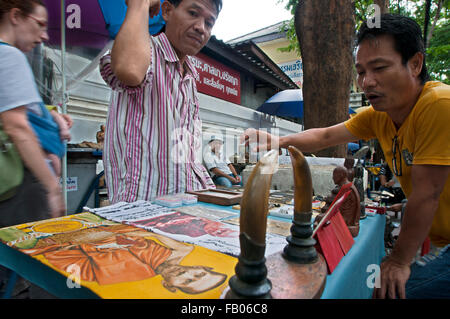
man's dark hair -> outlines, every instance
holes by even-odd
[[[211,0],[215,6],[217,10],[217,13],[218,15],[222,8],[222,0]],[[176,7],[179,5],[182,0],[167,0]]]
[[[429,78],[429,75],[426,67],[425,58],[425,47],[420,26],[412,19],[398,14],[382,14],[380,17],[380,27],[375,26],[369,27],[366,20],[361,26],[357,35],[357,45],[359,45],[362,41],[382,35],[391,35],[394,40],[394,48],[401,55],[403,64],[406,65],[410,58],[414,56],[417,52],[421,52],[424,56],[422,70],[419,77],[423,85]]]

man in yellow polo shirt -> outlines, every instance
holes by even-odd
[[[261,150],[292,145],[305,152],[314,152],[328,147],[363,139],[378,139],[390,168],[397,177],[408,200],[403,218],[401,230],[393,251],[381,265],[381,288],[376,288],[374,296],[380,298],[450,298],[450,202],[450,86],[437,82],[429,81],[425,61],[425,50],[420,27],[412,19],[397,15],[385,14],[381,16],[380,27],[370,28],[365,22],[360,28],[357,39],[358,45],[355,62],[358,83],[371,104],[369,108],[345,122],[327,128],[316,128],[283,137],[276,137],[265,132],[247,129],[241,139],[251,143],[257,139],[268,142],[259,144],[257,149]],[[441,248],[440,255],[426,263],[410,264],[428,235],[434,246]]]

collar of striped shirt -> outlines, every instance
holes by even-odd
[[[160,33],[157,37],[159,40],[162,46],[164,59],[169,62],[175,63],[179,63],[180,62],[178,57],[172,45],[167,37],[165,33]],[[195,80],[199,81],[199,75],[191,60],[192,58],[191,56],[187,56],[186,62],[185,62],[188,72],[193,76]]]

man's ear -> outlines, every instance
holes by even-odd
[[[163,2],[161,6],[162,14],[163,19],[167,22],[169,19],[172,12],[175,8],[173,4],[166,0],[166,1]]]
[[[168,283],[164,280],[162,282],[163,287],[170,291],[170,292],[174,293],[176,292],[176,288]]]
[[[417,52],[414,56],[409,59],[408,63],[410,67],[412,74],[417,77],[419,76],[422,70],[424,61],[424,54],[420,52]]]

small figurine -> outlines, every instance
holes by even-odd
[[[100,128],[100,130],[96,132],[96,138],[97,142],[96,143],[87,141],[84,141],[76,145],[79,147],[86,148],[92,148],[102,150],[104,145],[105,127],[105,125],[101,125]]]
[[[347,198],[342,204],[340,208],[341,214],[353,237],[357,236],[359,232],[360,208],[360,198],[358,190],[353,183],[348,180],[348,169],[342,166],[337,166],[333,171],[333,180],[337,187],[331,191],[331,195],[325,199],[326,205],[322,209],[322,213],[317,216],[314,224],[317,225],[333,202],[342,196],[347,190],[351,189],[352,191]]]

